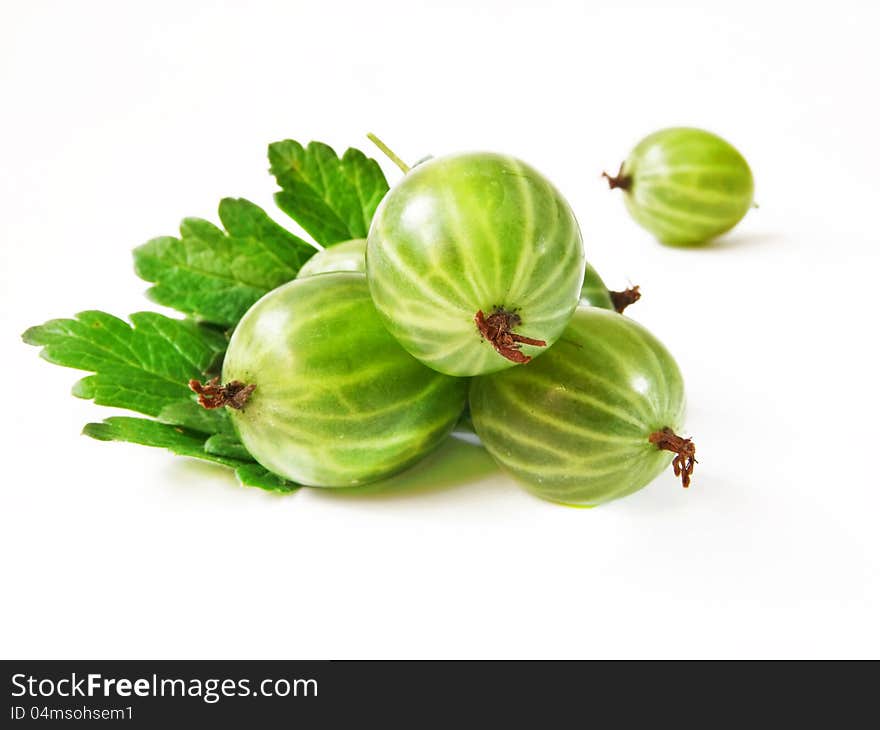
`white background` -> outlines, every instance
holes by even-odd
[[[877,77],[877,5],[744,2],[669,7],[553,2],[186,3],[0,2],[0,6],[0,302],[2,495],[0,499],[0,654],[5,657],[279,657],[878,657],[880,600],[878,328],[880,265]],[[46,364],[18,338],[27,325],[97,307],[122,315],[149,307],[131,267],[130,250],[153,236],[172,233],[183,216],[215,218],[217,201],[227,195],[248,197],[288,224],[273,204],[265,144],[287,137],[369,149],[364,133],[375,130],[407,160],[469,148],[511,152],[542,169],[565,192],[581,221],[589,256],[613,288],[638,282],[645,296],[630,312],[674,352],[686,377],[690,404],[688,424],[700,461],[691,490],[683,490],[670,472],[633,497],[591,511],[557,507],[526,495],[477,448],[454,442],[395,486],[355,496],[308,489],[284,498],[238,487],[226,471],[141,447],[95,442],[78,434],[82,425],[111,413],[67,394],[80,373]],[[661,247],[627,217],[622,201],[600,181],[646,133],[677,123],[707,127],[732,141],[753,164],[759,205],[732,234],[705,251]],[[391,182],[400,173],[382,162]]]

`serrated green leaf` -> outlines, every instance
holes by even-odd
[[[340,159],[332,148],[320,142],[310,142],[305,148],[294,140],[285,140],[269,145],[270,169],[282,190],[274,195],[277,204],[321,245],[326,246],[351,239],[366,238],[375,209],[388,190],[388,184],[378,164],[363,153],[353,148],[348,149]]]
[[[161,423],[150,419],[120,416],[108,418],[101,422],[87,424],[83,429],[84,434],[100,441],[120,441],[167,449],[179,455],[189,456],[233,467],[240,465],[240,460],[207,453],[204,447],[207,438],[205,434],[178,426]]]
[[[152,240],[134,250],[135,270],[140,277],[155,284],[147,293],[152,300],[198,319],[228,327],[234,326],[251,305],[267,292],[295,278],[300,268],[316,251],[314,247],[278,225],[260,208],[247,200],[226,198],[220,202],[219,215],[225,231],[202,219],[188,218],[181,223],[180,238],[162,237]]]
[[[83,434],[102,441],[119,441],[166,449],[178,455],[187,456],[223,465],[232,468],[241,484],[279,492],[291,492],[297,490],[298,486],[277,477],[254,462],[211,453],[205,449],[206,435],[192,430],[147,419],[130,417],[111,417],[102,422],[85,424]]]
[[[44,347],[40,356],[54,364],[94,372],[74,385],[73,395],[94,400],[99,405],[124,408],[156,417],[170,405],[193,400],[187,384],[190,378],[205,378],[227,344],[222,334],[189,321],[172,319],[158,313],[144,312],[131,315],[131,324],[101,311],[87,311],[77,315],[76,319],[57,319],[29,329],[22,335],[25,343]],[[224,430],[218,423],[214,430]]]

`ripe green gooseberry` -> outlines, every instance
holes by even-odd
[[[317,252],[302,266],[296,278],[304,278],[324,273],[350,271],[364,273],[365,269],[365,261],[366,239],[355,239],[334,244]]]
[[[571,208],[554,186],[540,173],[514,157],[480,151],[431,159],[411,169],[380,203],[368,234],[366,264],[370,293],[387,328],[407,351],[431,368],[450,375],[469,376],[497,371],[527,362],[555,342],[564,329],[577,304],[583,278],[585,262],[581,234]]]
[[[665,347],[647,330],[630,319],[601,308],[580,306],[560,339],[546,353],[527,365],[472,380],[469,400],[473,426],[483,444],[498,463],[512,472],[531,491],[542,498],[570,505],[592,506],[630,494],[645,486],[669,464],[672,450],[674,471],[688,487],[695,460],[694,442],[678,436],[685,410],[684,386],[679,368]]]
[[[699,245],[733,228],[753,205],[754,184],[751,170],[743,156],[730,144],[715,134],[695,128],[668,128],[650,135],[637,144],[614,177],[603,173],[612,189],[619,188],[624,192],[624,200],[632,217],[664,243],[672,245]]]
[[[292,281],[268,293],[247,311],[232,335],[222,369],[223,385],[190,383],[206,407],[227,406],[236,431],[249,453],[265,468],[282,477],[307,486],[336,487],[359,485],[391,475],[424,457],[452,430],[465,405],[467,381],[446,376],[426,367],[407,353],[386,330],[372,303],[363,273],[329,273]]]
[[[580,305],[594,306],[622,313],[627,307],[640,299],[641,295],[639,286],[634,286],[622,291],[615,291],[609,290],[594,267],[587,261],[580,296]]]

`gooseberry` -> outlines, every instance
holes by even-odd
[[[334,244],[317,252],[302,266],[296,278],[304,278],[325,273],[348,271],[364,273],[365,269],[365,259],[366,239],[355,239]]]
[[[657,132],[640,141],[621,166],[617,176],[605,175],[610,187],[623,190],[627,208],[634,219],[662,242],[673,245],[699,245],[733,228],[753,205],[754,186],[752,173],[744,157],[730,144],[715,134],[695,128],[669,128]]]
[[[577,305],[584,272],[584,252],[578,224],[568,203],[544,176],[518,159],[493,153],[466,153],[431,159],[412,169],[386,196],[377,210],[368,235],[366,263],[369,286],[375,304],[388,329],[407,351],[434,370],[457,376],[479,375],[525,363],[556,341]]]
[[[594,267],[587,261],[580,296],[580,304],[589,306],[593,306],[616,311],[621,314],[627,307],[640,299],[641,295],[639,286],[634,286],[621,291],[615,291],[609,290]]]
[[[340,487],[362,484],[396,473],[425,456],[452,430],[464,407],[468,382],[432,371],[407,353],[386,330],[372,303],[363,273],[331,273],[295,280],[268,293],[247,311],[232,335],[222,368],[223,383],[191,384],[205,407],[227,406],[236,431],[248,452],[267,470],[299,484],[322,487]]]
[[[669,464],[672,451],[674,471],[688,487],[695,460],[693,441],[679,437],[686,403],[680,370],[666,348],[647,330],[630,319],[598,307],[579,306],[563,335],[551,349],[528,365],[471,380],[470,408],[474,429],[489,453],[539,497],[566,504],[592,506],[629,494],[645,486]]]

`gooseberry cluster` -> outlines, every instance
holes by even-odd
[[[540,497],[570,505],[591,506],[638,491],[670,464],[687,488],[696,461],[693,441],[682,437],[685,397],[682,375],[669,351],[646,329],[620,313],[639,296],[638,288],[611,293],[586,260],[580,228],[569,203],[545,176],[517,158],[493,153],[466,153],[430,159],[410,169],[379,205],[366,237],[328,246],[302,267],[297,278],[264,296],[242,317],[231,338],[219,381],[190,383],[206,408],[227,407],[242,444],[263,467],[286,479],[313,487],[345,487],[382,479],[419,461],[449,434],[466,411],[478,437],[494,459]],[[666,244],[700,244],[733,227],[751,206],[753,185],[748,165],[735,149],[715,135],[696,129],[668,129],[649,136],[637,146],[608,184],[623,191],[631,215]]]

